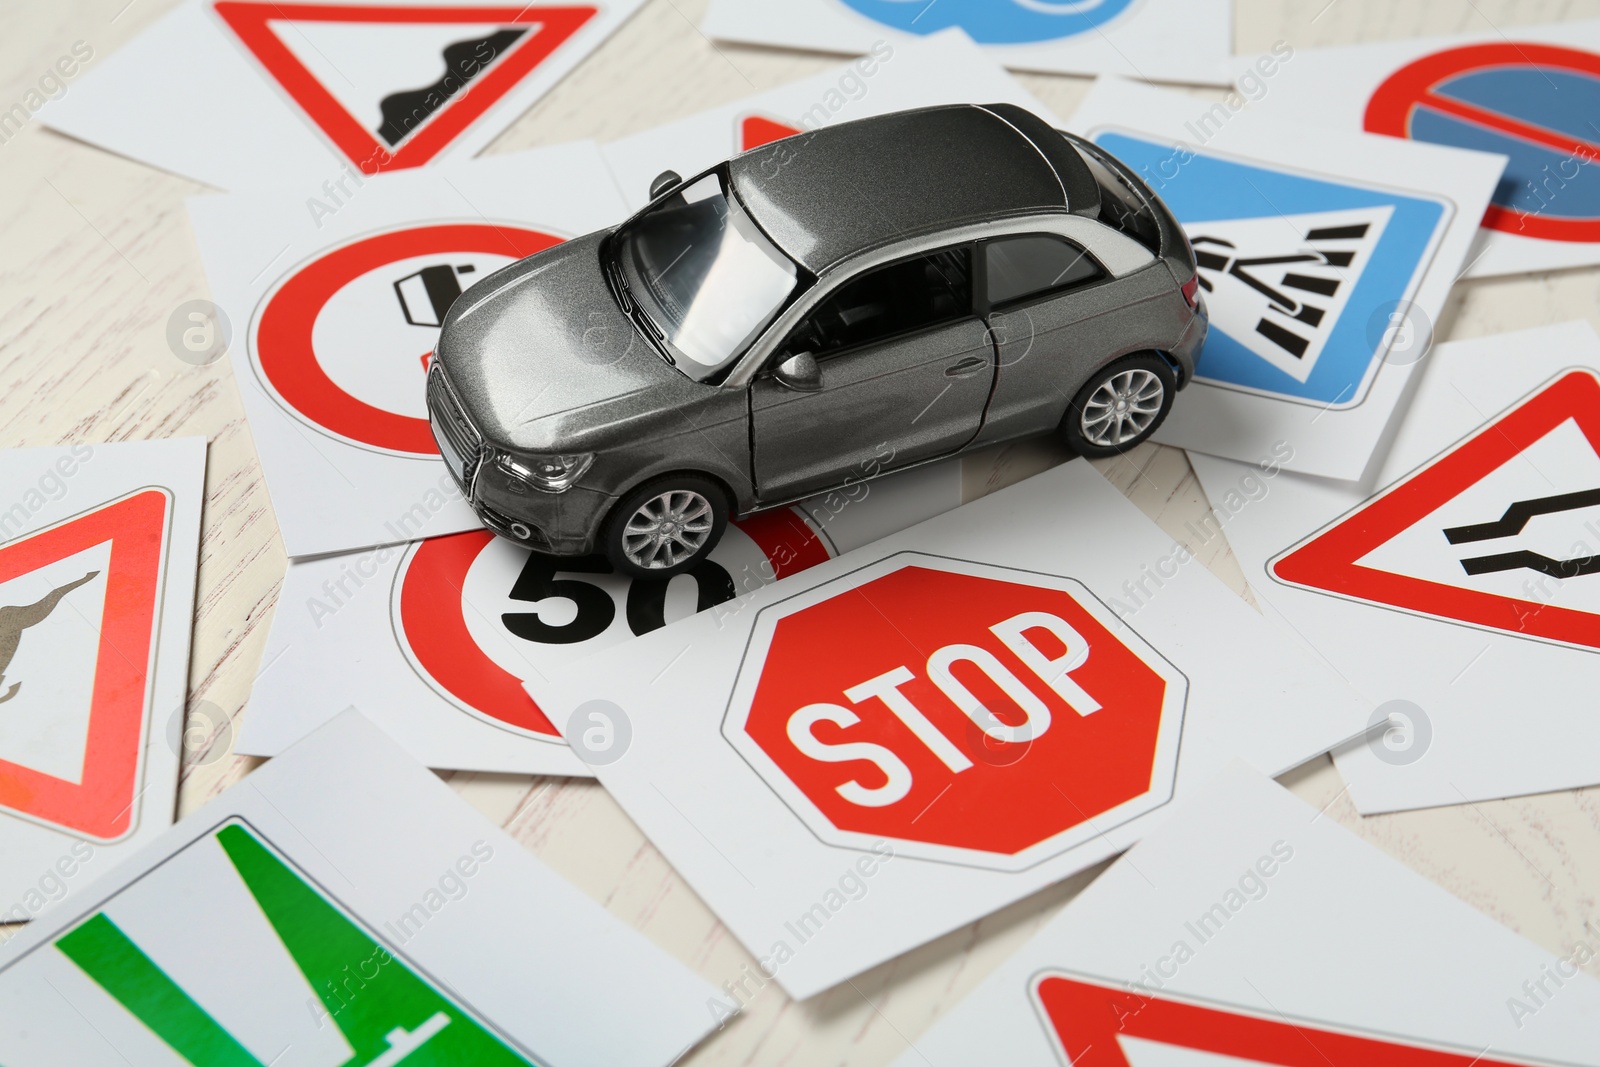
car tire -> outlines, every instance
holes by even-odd
[[[1144,352],[1118,358],[1095,372],[1071,401],[1061,423],[1061,432],[1066,444],[1082,457],[1099,458],[1121,454],[1148,439],[1167,417],[1177,391],[1177,376],[1171,365],[1157,353]]]
[[[688,474],[667,476],[649,481],[624,496],[611,512],[602,535],[604,553],[616,571],[631,578],[664,580],[685,572],[711,553],[726,529],[729,507],[725,491],[714,481],[702,476]]]

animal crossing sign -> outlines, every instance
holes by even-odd
[[[724,723],[724,734],[790,809],[826,843],[862,849],[888,839],[901,855],[1002,870],[1025,869],[1157,807],[1170,797],[1187,682],[1174,667],[1074,579],[914,553],[900,553],[763,609],[756,622]]]

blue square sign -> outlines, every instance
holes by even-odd
[[[1106,129],[1091,137],[1147,180],[1181,221],[1195,250],[1212,326],[1197,365],[1196,378],[1210,384],[1332,408],[1352,408],[1363,401],[1394,334],[1387,311],[1408,305],[1454,212],[1448,199],[1315,175]]]

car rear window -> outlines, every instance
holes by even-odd
[[[1031,234],[990,240],[985,245],[988,297],[991,306],[1000,307],[1043,294],[1062,291],[1100,280],[1105,274],[1085,251],[1064,239],[1049,235]]]
[[[1075,144],[1102,192],[1098,217],[1101,222],[1116,229],[1137,241],[1155,254],[1160,254],[1160,226],[1155,214],[1143,194],[1112,164],[1089,144]]]

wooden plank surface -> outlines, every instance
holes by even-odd
[[[248,773],[259,762],[230,754],[278,595],[286,559],[227,361],[196,368],[174,356],[165,339],[167,317],[179,304],[208,294],[182,202],[205,188],[54,134],[32,123],[0,148],[0,447],[204,434],[210,445],[180,812],[188,813]],[[754,1063],[871,1065],[890,1061],[1088,882],[1093,872],[1056,886],[799,1005],[753,980],[754,962],[599,787],[589,782],[455,773],[446,777],[459,793],[615,913],[717,984],[744,981],[748,1009],[687,1059],[697,1067]],[[1491,916],[1561,956],[1581,941],[1600,946],[1600,789],[1361,819],[1350,806],[1332,764],[1324,757],[1282,779],[1336,820]],[[695,29],[706,0],[650,0],[637,16],[499,139],[491,154],[586,137],[617,137],[825,69],[837,58],[710,43]],[[1262,51],[1280,39],[1297,48],[1600,16],[1600,0],[1238,0],[1234,29],[1236,51]],[[169,0],[9,0],[0,11],[0,111],[17,101],[79,40],[94,50],[91,68],[172,6]],[[1439,337],[1460,339],[1578,317],[1600,326],[1600,270],[1590,269],[1458,284],[1440,321]],[[1101,468],[1148,514],[1179,540],[1206,505],[1181,452],[1152,446]],[[969,495],[996,488],[1060,459],[1049,445],[1029,444],[975,456],[966,466]],[[1066,115],[1087,90],[1084,79],[1023,75],[1028,88]],[[1189,547],[1237,590],[1244,590],[1239,568],[1221,539]]]

